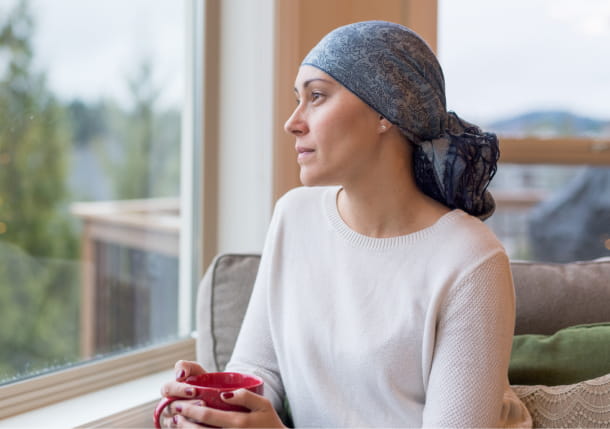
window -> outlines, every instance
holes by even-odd
[[[164,0],[97,1],[91,0],[7,0],[0,4],[0,320],[0,385],[85,362],[170,342],[191,333],[190,311],[183,311],[184,296],[191,296],[193,279],[179,267],[180,237],[193,235],[193,227],[180,216],[181,207],[193,197],[180,189],[197,190],[194,183],[185,184],[181,172],[182,118],[193,100],[184,100],[187,71],[184,65],[189,34],[185,34],[186,1]]]
[[[488,222],[503,242],[512,258],[560,262],[610,256],[610,119],[607,108],[610,91],[606,76],[610,73],[610,58],[599,53],[607,51],[607,41],[610,36],[610,3],[603,0],[580,1],[574,0],[523,0],[496,2],[476,0],[440,0],[439,5],[439,56],[446,78],[448,108],[488,130],[498,133],[502,155],[498,173],[491,186],[497,202],[497,212]]]

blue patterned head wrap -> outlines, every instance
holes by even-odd
[[[416,182],[424,193],[451,208],[459,208],[483,220],[492,215],[496,204],[487,188],[495,173],[499,155],[498,142],[495,134],[482,132],[479,128],[461,119],[453,112],[447,112],[442,69],[431,49],[417,34],[402,25],[381,21],[366,21],[339,27],[324,37],[306,56],[301,65],[313,66],[325,72],[351,91],[376,111],[396,126],[414,146],[413,161]]]

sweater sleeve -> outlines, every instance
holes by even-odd
[[[489,258],[459,282],[447,296],[438,319],[435,346],[428,382],[423,419],[423,427],[497,427],[505,424],[503,397],[507,382],[507,374],[514,329],[514,291],[508,258],[502,251]]]
[[[277,236],[277,213],[275,213],[268,231],[263,252],[256,279],[246,313],[230,360],[225,371],[241,372],[260,376],[264,381],[264,395],[271,401],[278,412],[282,412],[282,402],[285,395],[281,378],[270,327],[268,294],[272,277],[272,270],[273,250]]]

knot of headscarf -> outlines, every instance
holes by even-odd
[[[327,73],[401,130],[409,142],[414,144],[414,170],[417,184],[424,193],[451,208],[459,208],[483,220],[494,212],[495,202],[486,189],[495,172],[499,154],[497,138],[493,133],[482,133],[479,128],[460,119],[452,112],[447,114],[443,73],[435,55],[425,42],[413,31],[399,24],[381,21],[365,21],[337,28],[323,38],[303,60],[302,65],[311,65]]]
[[[495,202],[487,188],[496,171],[499,154],[498,141],[495,134],[483,132],[477,127],[461,119],[453,112],[449,112],[448,117],[449,127],[442,135],[435,139],[420,142],[414,146],[413,157],[414,172],[417,185],[429,196],[451,208],[459,208],[484,220],[493,214],[495,207]]]

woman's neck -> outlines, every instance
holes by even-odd
[[[378,177],[376,183],[369,182],[360,186],[344,186],[337,195],[337,209],[342,219],[352,230],[367,236],[381,238],[400,236],[416,232],[432,225],[451,210],[422,193],[417,187],[414,180],[396,180],[385,183]]]

